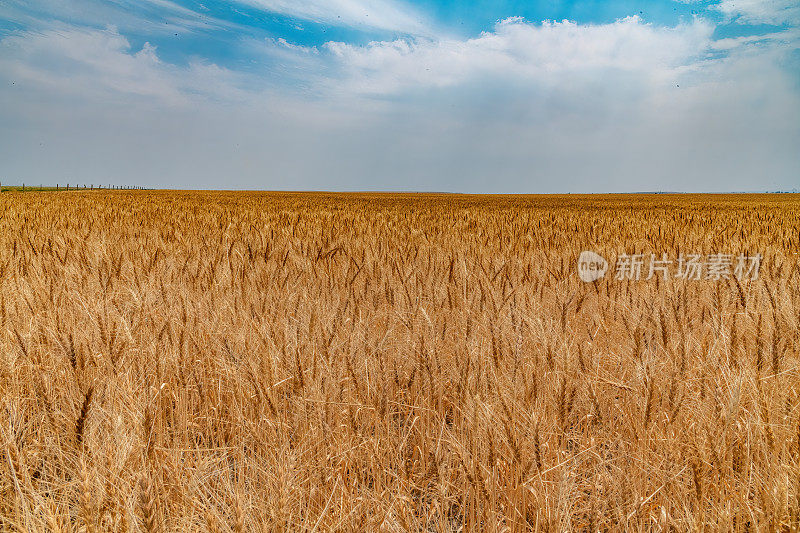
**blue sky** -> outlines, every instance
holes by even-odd
[[[157,187],[207,188],[365,190],[443,190],[459,192],[590,192],[656,190],[765,190],[800,188],[800,5],[790,0],[499,1],[396,0],[205,0],[0,0],[0,179],[5,183],[123,183]]]

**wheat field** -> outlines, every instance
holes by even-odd
[[[118,191],[74,191],[0,194],[0,528],[4,531],[236,531],[800,531],[800,199],[797,195],[502,196]],[[622,253],[760,253],[763,257],[759,280],[668,279],[580,281],[575,261],[582,250],[594,250],[611,261]]]

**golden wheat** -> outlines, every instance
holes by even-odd
[[[499,196],[106,191],[3,193],[0,200],[0,433],[4,455],[0,471],[0,529],[26,531],[393,531],[800,530],[800,255],[800,199],[796,196]],[[662,254],[760,253],[765,256],[759,281],[662,279],[579,281],[575,262],[581,250],[593,250],[610,259],[622,253]]]

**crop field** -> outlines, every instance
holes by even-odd
[[[800,519],[800,195],[725,195],[511,196],[131,191],[88,191],[1,193],[0,204],[0,530],[25,532],[340,531],[799,531]],[[693,279],[678,276],[679,256],[732,254],[730,274]],[[588,284],[578,276],[578,256],[587,249],[609,260],[607,275]],[[623,254],[645,256],[641,279],[616,279]],[[738,254],[762,257],[759,274],[743,280],[733,274]],[[647,275],[651,254],[674,261],[671,272]]]

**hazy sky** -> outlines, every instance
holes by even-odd
[[[0,0],[0,181],[4,183],[112,183],[174,188],[374,190],[421,190],[467,192],[546,192],[770,190],[800,188],[800,4],[795,0],[636,1],[406,0]]]

